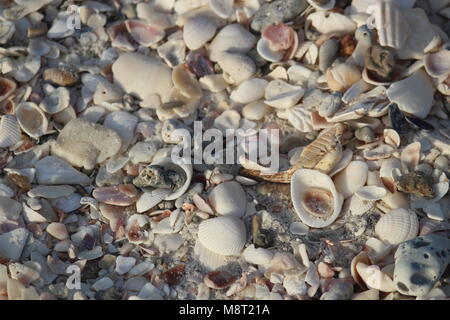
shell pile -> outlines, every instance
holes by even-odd
[[[103,1],[41,0],[13,0],[0,2],[0,262],[0,300],[71,299],[83,300],[226,299],[281,299],[353,300],[450,299],[450,277],[445,271],[450,261],[450,117],[450,1],[346,0],[107,0]],[[262,159],[222,164],[176,162],[172,154],[182,139],[173,132],[195,133],[200,122],[202,128],[225,134],[228,130],[253,129],[250,139],[257,142],[262,133],[279,130],[279,142],[269,141],[278,148],[279,171],[271,172]],[[189,150],[194,158],[201,153],[195,143]],[[205,139],[202,146],[211,148],[213,141]]]

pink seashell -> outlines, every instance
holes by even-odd
[[[262,37],[269,41],[270,49],[274,51],[278,51],[285,50],[289,49],[292,45],[294,41],[294,37],[295,31],[290,27],[286,25],[282,24],[276,24],[266,27],[262,32]]]
[[[145,47],[149,47],[164,38],[165,34],[164,29],[154,25],[152,25],[146,22],[138,20],[126,20],[125,25],[127,30],[131,36],[136,42]]]
[[[110,205],[104,203],[100,203],[99,208],[99,209],[101,213],[105,218],[109,220],[110,227],[113,232],[117,232],[118,231],[120,227],[124,225],[125,210],[126,212],[127,208],[125,207],[121,207]]]
[[[111,40],[112,47],[123,48],[121,49],[132,51],[136,50],[136,44],[132,36],[128,32],[127,27],[125,22],[120,21],[109,26],[106,30]]]
[[[138,198],[138,191],[133,185],[129,184],[124,184],[111,187],[104,187],[96,188],[93,192],[93,197],[100,202],[113,205],[120,206],[128,206],[136,202]]]

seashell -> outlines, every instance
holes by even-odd
[[[284,56],[284,52],[280,51],[276,51],[271,48],[269,40],[265,39],[266,38],[261,38],[257,43],[257,51],[260,56],[265,60],[271,62],[278,62],[282,60]]]
[[[389,244],[395,245],[411,239],[417,236],[419,229],[419,224],[417,216],[414,212],[411,212],[402,208],[400,208],[392,211],[381,217],[375,226],[375,232],[379,239]]]
[[[236,278],[236,277],[226,271],[214,271],[206,274],[204,278],[204,282],[209,288],[216,289],[223,289],[228,287],[233,283],[235,282]]]
[[[264,103],[275,108],[280,109],[285,109],[293,106],[304,96],[305,90],[298,86],[294,86],[287,83],[281,80],[273,80],[266,86],[265,93],[265,99]]]
[[[53,237],[57,239],[62,241],[63,240],[68,239],[69,235],[66,226],[62,223],[52,222],[54,223],[51,223],[47,226],[46,231],[49,234]]]
[[[57,138],[56,144],[52,145],[52,153],[68,162],[74,166],[83,167],[89,170],[94,168],[95,164],[102,162],[118,153],[122,144],[120,137],[115,131],[98,124],[94,124],[82,119],[75,119],[67,123]]]
[[[232,83],[239,83],[250,78],[255,74],[256,68],[255,64],[251,58],[245,55],[238,53],[222,52],[218,59],[218,63],[224,72],[224,76],[228,76]]]
[[[199,99],[202,95],[202,91],[198,82],[194,75],[187,70],[184,65],[180,65],[176,66],[172,71],[172,80],[175,87],[184,95],[189,98],[194,99]]]
[[[33,187],[27,194],[31,197],[39,197],[51,199],[55,199],[57,198],[70,196],[75,190],[74,188],[68,185],[60,185],[56,186],[50,185],[40,185]]]
[[[450,50],[442,50],[435,53],[429,53],[424,56],[424,63],[425,69],[430,76],[436,78],[445,77],[450,74]]]
[[[195,17],[188,19],[185,23],[183,27],[183,39],[187,47],[191,50],[195,50],[200,48],[214,37],[217,27],[216,23],[210,18],[205,16],[195,16]]]
[[[240,184],[234,181],[228,181],[220,184],[213,188],[210,193],[208,198],[209,202],[215,211],[219,214],[224,216],[228,216],[241,217],[245,214],[247,205],[246,193],[243,189]]]
[[[160,27],[156,25],[153,25],[147,22],[139,20],[126,20],[125,23],[126,28],[130,35],[136,42],[145,47],[149,47],[164,38],[165,34],[164,30]]]
[[[360,198],[364,200],[374,201],[382,199],[386,194],[386,189],[382,187],[372,185],[370,186],[366,186],[362,187],[356,191],[355,195]]]
[[[423,296],[430,292],[430,291],[440,279],[442,275],[445,271],[450,261],[448,253],[450,249],[450,242],[446,237],[442,237],[434,234],[428,234],[428,235],[417,237],[400,245],[395,254],[394,281],[398,291],[402,294],[410,296]]]
[[[291,186],[291,196],[295,211],[303,222],[307,225],[314,228],[322,228],[327,226],[334,222],[340,213],[343,200],[342,196],[337,192],[332,180],[326,175],[317,170],[303,169],[298,169],[292,177]]]
[[[44,80],[49,82],[55,85],[62,86],[70,86],[74,85],[79,82],[79,77],[77,73],[72,70],[68,68],[49,68],[44,71],[43,78]]]
[[[364,79],[361,79],[357,82],[356,82],[348,89],[347,90],[342,97],[342,101],[346,103],[351,103],[355,102],[358,97],[359,97],[367,91],[372,88],[372,85],[368,84]]]
[[[27,82],[31,80],[38,72],[41,66],[41,58],[38,56],[29,56],[24,60],[19,62],[15,67],[10,74],[13,76],[16,81],[23,82]]]
[[[412,143],[407,146],[402,150],[400,160],[401,160],[402,168],[407,171],[411,172],[415,170],[419,162],[421,154],[421,143],[419,142],[416,142]]]
[[[309,227],[302,223],[297,221],[290,224],[289,229],[290,232],[295,235],[304,235],[308,234],[309,230]]]
[[[115,84],[119,85],[125,92],[136,96],[144,101],[151,101],[151,97],[155,94],[159,95],[162,102],[168,101],[172,87],[172,81],[171,70],[159,60],[136,53],[127,53],[122,55],[116,60],[112,66],[112,70]],[[149,81],[155,84],[150,87],[146,84],[150,82]]]
[[[13,146],[19,142],[22,138],[20,129],[19,124],[15,117],[11,115],[3,115],[0,120],[0,148],[5,148]]]
[[[369,289],[375,289],[384,292],[393,292],[397,290],[392,280],[389,276],[382,272],[378,266],[374,265],[367,265],[362,262],[356,263],[356,269],[361,278]]]
[[[364,186],[367,180],[368,170],[368,166],[365,162],[361,161],[351,161],[345,169],[339,173],[333,178],[336,189],[345,199],[352,195],[363,186]]]
[[[16,90],[17,86],[15,82],[7,78],[1,77],[0,78],[0,101],[2,101],[9,97],[12,93]]]
[[[14,22],[10,21],[1,21],[0,26],[0,44],[5,44],[10,40],[14,33],[15,33],[16,29]]]
[[[126,150],[134,137],[135,128],[139,120],[136,116],[124,111],[114,111],[107,116],[103,124],[106,127],[115,131],[119,136],[122,142],[121,148],[122,152]]]
[[[100,202],[117,206],[128,206],[136,202],[138,197],[138,190],[131,184],[124,184],[111,187],[103,187],[95,188],[93,192],[93,197]]]
[[[261,100],[257,100],[259,101],[255,101],[251,102],[245,106],[242,110],[242,114],[245,119],[251,120],[255,120],[257,121],[262,119],[270,112],[270,108]]]
[[[116,259],[116,261],[115,272],[120,275],[123,275],[130,271],[135,265],[136,263],[136,258],[130,257],[125,257],[121,255],[119,255]]]
[[[375,201],[371,200],[367,200],[363,199],[355,194],[351,196],[351,197],[347,199],[344,205],[344,211],[349,211],[352,215],[357,216],[363,215],[365,213],[373,209],[375,204]]]
[[[258,100],[264,97],[265,89],[267,85],[267,81],[263,79],[253,78],[255,79],[251,79],[243,81],[235,90],[231,92],[230,96],[231,100],[238,103],[245,104]]]
[[[408,20],[403,15],[402,11],[396,3],[392,1],[381,1],[376,4],[373,12],[375,20],[375,26],[377,30],[380,44],[383,46],[388,46],[397,49],[402,49],[411,33]]]
[[[94,93],[93,100],[95,104],[101,104],[105,102],[109,103],[118,101],[118,100],[122,99],[124,93],[120,87],[107,81],[100,81],[97,85]]]
[[[35,104],[31,102],[22,102],[16,106],[15,112],[17,120],[22,130],[26,133],[31,137],[36,139],[43,135],[47,132],[48,124],[48,119],[40,108]]]
[[[374,149],[369,150],[365,150],[363,153],[364,158],[368,160],[376,160],[389,158],[395,150],[391,145],[386,144],[382,144]]]
[[[144,192],[137,201],[136,204],[136,209],[138,213],[142,213],[154,207],[160,203],[162,201],[170,194],[170,190],[161,189],[157,189],[150,192]]]
[[[261,34],[262,38],[268,41],[270,49],[275,52],[289,49],[293,45],[295,31],[290,27],[284,24],[276,24],[270,25],[263,29]]]
[[[245,261],[251,264],[257,265],[268,266],[272,259],[274,255],[273,252],[270,251],[264,248],[255,248],[255,244],[251,244],[244,250],[242,254]]]
[[[208,0],[209,6],[212,11],[218,16],[223,19],[228,19],[233,13],[233,8],[234,0]]]
[[[58,87],[60,88],[55,89],[47,95],[45,97],[42,101],[39,106],[45,112],[50,114],[54,114],[59,112],[68,107],[70,102],[70,94],[69,90],[63,87]]]
[[[379,295],[379,291],[375,289],[371,289],[364,291],[354,294],[351,300],[380,300]]]
[[[306,41],[308,42],[303,42],[299,47],[295,54],[295,58],[302,59],[302,62],[308,65],[312,65],[316,64],[316,62],[319,56],[319,49],[315,43],[311,41]]]
[[[364,81],[370,84],[377,85],[387,85],[391,83],[390,79],[395,67],[396,63],[395,55],[390,49],[386,47],[382,47],[378,45],[375,45],[370,47],[366,53],[365,58],[365,68],[362,74],[362,77]]]
[[[431,109],[433,98],[433,88],[429,77],[424,70],[421,69],[408,78],[392,83],[386,93],[390,101],[396,103],[399,109],[406,113],[417,117],[423,119],[427,116]]]
[[[324,34],[337,34],[342,35],[349,34],[353,34],[357,27],[355,23],[348,17],[342,14],[336,12],[322,11],[316,11],[308,16],[307,20],[319,33]]]
[[[224,90],[228,87],[228,83],[225,80],[222,74],[214,74],[212,75],[206,75],[199,79],[200,86],[204,89],[216,93]]]
[[[335,4],[336,4],[335,0],[307,0],[308,3],[317,10],[328,10],[334,8]]]
[[[351,161],[353,156],[353,152],[349,149],[346,149],[342,151],[342,154],[340,160],[338,161],[330,172],[329,175],[331,177],[345,169]]]
[[[349,88],[355,83],[361,79],[361,73],[356,66],[344,63],[342,63],[328,69],[326,73],[326,77],[329,88],[334,91],[339,91],[344,92]]]
[[[174,67],[180,63],[184,62],[185,58],[186,45],[183,39],[178,39],[170,39],[156,49],[159,55],[170,67]]]
[[[394,158],[390,158],[383,160],[383,161],[380,168],[380,176],[381,180],[386,188],[392,192],[396,191],[395,190],[394,178],[392,174],[392,171],[397,168],[398,169],[402,168],[401,167],[401,163],[398,159]]]
[[[226,51],[230,53],[237,53],[244,54],[251,50],[255,46],[256,42],[256,37],[240,25],[238,24],[230,24],[221,29],[217,34],[211,43],[209,47],[209,57],[211,61],[216,62],[218,61],[222,53]]]
[[[219,217],[208,219],[200,223],[198,233],[198,240],[204,247],[216,254],[228,256],[229,255],[238,255],[244,247],[246,240],[246,229],[244,223],[238,218],[231,216],[223,216]]]
[[[319,70],[325,73],[326,71],[333,63],[335,61],[339,51],[339,41],[335,39],[331,38],[327,40],[320,46],[319,51]]]
[[[384,139],[385,143],[397,148],[399,147],[401,143],[401,139],[399,134],[395,130],[391,129],[384,129],[383,134]]]

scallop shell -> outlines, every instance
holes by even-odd
[[[214,253],[225,256],[232,255],[238,255],[244,247],[246,240],[246,231],[245,224],[240,219],[230,216],[222,216],[206,220],[200,223],[198,233],[198,239],[203,246]]]
[[[68,89],[64,87],[60,87],[55,89],[47,95],[42,101],[39,106],[43,110],[47,113],[51,114],[55,114],[61,111],[69,106],[70,100],[70,93]]]
[[[186,45],[189,49],[194,50],[198,49],[201,47],[214,37],[217,27],[215,22],[211,18],[204,16],[197,16],[187,20],[183,27],[183,38]]]
[[[355,83],[361,79],[361,73],[359,69],[355,66],[350,64],[345,63],[341,63],[336,66],[329,68],[326,73],[326,77],[329,88],[334,91],[338,91],[345,92],[349,88]]]
[[[395,245],[395,244],[399,244],[405,241],[410,240],[417,236],[419,229],[419,223],[417,215],[413,212],[400,208],[399,208],[381,217],[375,226],[375,232],[379,239],[387,243]]]
[[[23,102],[18,105],[17,106],[15,111],[18,122],[23,131],[27,133],[31,137],[36,139],[43,135],[47,132],[48,124],[48,120],[46,116],[42,110],[34,103],[30,102]]]
[[[2,101],[4,100],[12,94],[15,90],[17,86],[15,82],[7,78],[0,77],[0,101]]]
[[[341,210],[343,201],[343,197],[337,192],[333,182],[327,175],[316,170],[304,169],[299,169],[293,174],[291,182],[291,198],[296,212],[302,221],[307,225],[314,228],[323,228],[333,223],[337,218]]]
[[[267,86],[265,92],[265,100],[264,102],[268,105],[278,109],[285,109],[293,106],[304,96],[305,90],[298,86],[294,86],[287,83],[281,80],[272,80]]]
[[[19,125],[17,120],[14,116],[10,115],[3,115],[0,120],[0,148],[4,148],[13,146],[21,140],[21,133]]]
[[[411,32],[408,22],[397,5],[394,1],[379,1],[374,7],[376,12],[372,12],[375,16],[375,23],[379,38],[379,41],[382,46],[387,46],[399,49],[403,47]]]
[[[368,166],[366,162],[360,161],[352,161],[344,170],[337,174],[334,178],[334,183],[338,192],[344,196],[344,198],[347,198],[354,194],[357,190],[364,186],[367,180],[368,170]]]
[[[424,57],[424,65],[427,72],[430,76],[436,78],[445,77],[450,74],[450,50],[442,50],[435,53],[426,54]]]

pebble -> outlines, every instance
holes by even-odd
[[[319,115],[323,117],[332,117],[337,111],[340,107],[342,103],[342,93],[338,92],[336,92],[324,98],[319,107]]]
[[[28,238],[29,231],[24,228],[18,228],[8,232],[4,233],[0,235],[0,257],[15,261],[19,260],[26,242]]]

